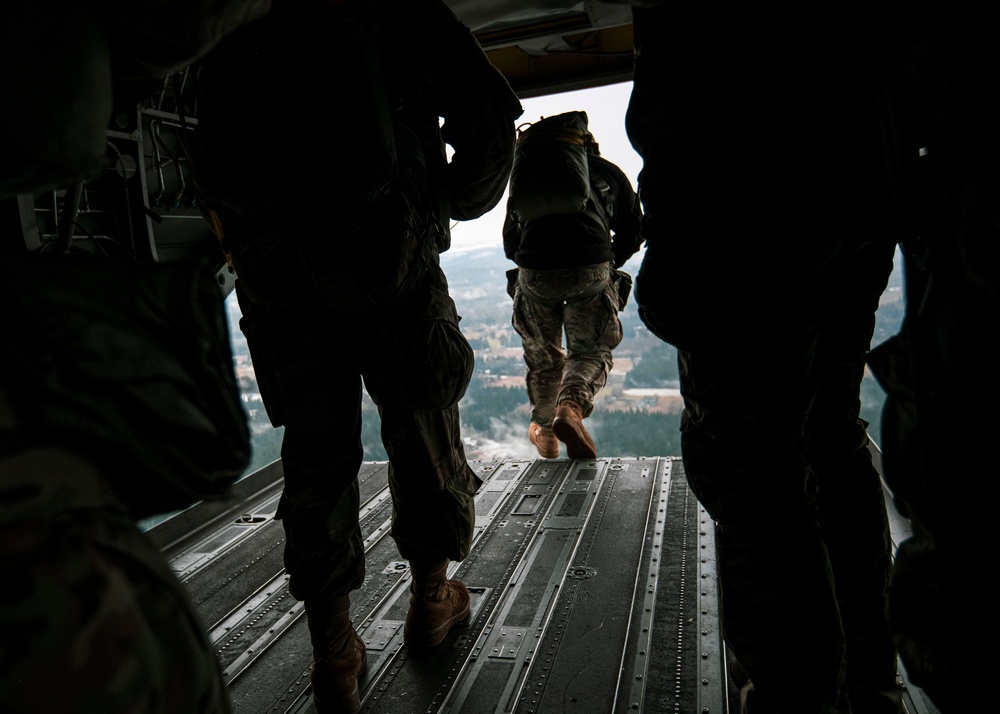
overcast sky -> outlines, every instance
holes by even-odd
[[[544,116],[550,116],[569,111],[582,110],[587,113],[589,129],[599,144],[602,156],[622,168],[636,189],[638,172],[641,168],[641,159],[632,148],[625,134],[624,118],[632,83],[626,82],[597,88],[581,90],[522,100],[524,111],[517,124],[532,123]],[[506,193],[496,208],[477,220],[459,223],[452,228],[452,248],[442,256],[443,260],[473,249],[494,246],[502,252],[502,228],[506,203]]]

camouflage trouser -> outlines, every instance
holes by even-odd
[[[527,391],[531,407],[531,420],[543,426],[551,426],[559,401],[571,400],[582,406],[584,417],[592,414],[595,395],[605,384],[613,365],[612,351],[622,341],[622,327],[618,317],[619,301],[618,292],[611,280],[611,263],[603,263],[577,268],[544,271],[521,268],[514,294],[512,325],[522,339],[526,372]],[[563,348],[563,331],[566,335],[566,348]]]
[[[894,714],[902,711],[896,682],[896,660],[885,611],[890,558],[890,542],[883,490],[868,449],[865,423],[859,419],[859,391],[879,297],[891,272],[893,243],[872,243],[835,263],[821,284],[824,298],[809,323],[796,332],[790,324],[783,340],[749,348],[679,350],[679,367],[685,406],[682,422],[682,456],[690,487],[716,522],[719,571],[726,641],[754,683],[751,711],[821,713],[849,711]]]
[[[954,626],[956,612],[977,621],[996,609],[993,587],[978,577],[966,587],[955,586],[983,568],[983,548],[977,545],[992,542],[995,497],[990,496],[998,470],[995,440],[1000,432],[1000,412],[982,407],[1000,401],[1000,374],[996,369],[996,349],[983,347],[983,336],[1000,327],[1000,282],[991,296],[971,278],[975,273],[973,253],[959,258],[957,244],[931,244],[935,261],[907,257],[907,316],[899,332],[870,353],[869,364],[887,393],[882,420],[883,459],[886,480],[901,512],[909,518],[912,533],[899,543],[890,580],[889,614],[899,654],[911,683],[920,687],[942,712],[983,711],[990,693],[969,683],[988,680],[992,673],[992,639]]]
[[[0,608],[0,711],[47,714],[97,712],[104,714],[226,714],[231,711],[225,684],[205,630],[185,592],[159,551],[148,542],[114,495],[94,465],[72,452],[52,447],[24,450],[0,458],[0,571],[6,575]]]
[[[348,594],[362,584],[365,573],[365,552],[359,521],[360,497],[357,476],[363,457],[361,434],[362,379],[380,414],[382,440],[389,458],[389,484],[393,498],[392,535],[403,559],[446,557],[457,562],[468,556],[475,525],[474,495],[481,483],[467,461],[461,438],[458,404],[438,409],[419,408],[411,398],[412,360],[394,338],[419,319],[457,320],[444,273],[436,263],[430,266],[424,281],[399,310],[391,314],[353,314],[353,294],[338,293],[338,285],[312,284],[288,265],[293,244],[278,235],[242,242],[234,255],[239,276],[237,291],[243,315],[239,326],[246,335],[262,398],[274,425],[285,425],[281,454],[285,485],[277,513],[286,533],[284,560],[292,595],[313,605],[316,611],[332,598]],[[336,312],[324,307],[313,293],[326,289],[325,303],[341,305]],[[455,369],[455,365],[439,364],[441,370]],[[337,243],[325,235],[321,237],[333,247]]]

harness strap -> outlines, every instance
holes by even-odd
[[[609,184],[604,178],[591,176],[591,185],[592,193],[596,193],[602,200],[593,200],[599,212],[610,235],[611,220],[614,213],[613,195]]]

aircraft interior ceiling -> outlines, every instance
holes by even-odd
[[[474,33],[495,66],[502,71],[516,92],[524,98],[603,85],[630,79],[632,70],[631,10],[629,4],[601,1],[573,2],[566,0],[540,0],[528,3],[511,0],[445,0],[456,14]]]

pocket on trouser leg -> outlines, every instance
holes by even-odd
[[[515,291],[519,278],[520,269],[515,267],[506,271],[507,286],[506,287],[507,294],[513,299],[515,296]]]
[[[611,281],[618,299],[618,310],[621,311],[627,304],[632,290],[633,282],[631,275],[623,271],[616,269],[612,269],[611,274]]]
[[[603,294],[605,307],[607,311],[607,319],[604,330],[598,339],[598,345],[613,351],[621,342],[623,338],[623,329],[619,315],[617,286],[611,285]]]
[[[634,298],[640,319],[647,328],[661,340],[680,349],[691,351],[700,346],[699,328],[704,330],[709,323],[715,332],[720,328],[706,320],[706,307],[693,297],[698,294],[683,270],[668,270],[671,263],[663,251],[651,246],[647,250],[634,281]],[[679,310],[676,306],[685,304],[685,309]]]
[[[449,554],[449,558],[456,561],[461,561],[470,553],[475,527],[476,518],[475,503],[475,494],[482,485],[482,481],[475,473],[470,466],[466,465],[462,473],[446,482],[446,489],[458,504],[455,513],[453,521],[455,552]]]
[[[401,390],[417,408],[430,411],[446,409],[456,405],[462,399],[471,380],[475,363],[474,351],[458,326],[460,320],[454,302],[445,291],[431,287],[428,308],[423,314],[407,317],[396,333],[395,345],[401,357],[399,376]]]
[[[483,482],[466,462],[459,466],[458,472],[436,488],[427,487],[399,495],[399,501],[406,506],[394,510],[391,534],[402,557],[408,561],[423,557],[444,557],[457,562],[468,556],[475,530],[475,494]]]
[[[514,296],[511,323],[512,327],[521,339],[526,342],[535,342],[544,343],[538,325],[541,318],[534,313],[532,300],[526,298],[523,292],[519,291]]]

